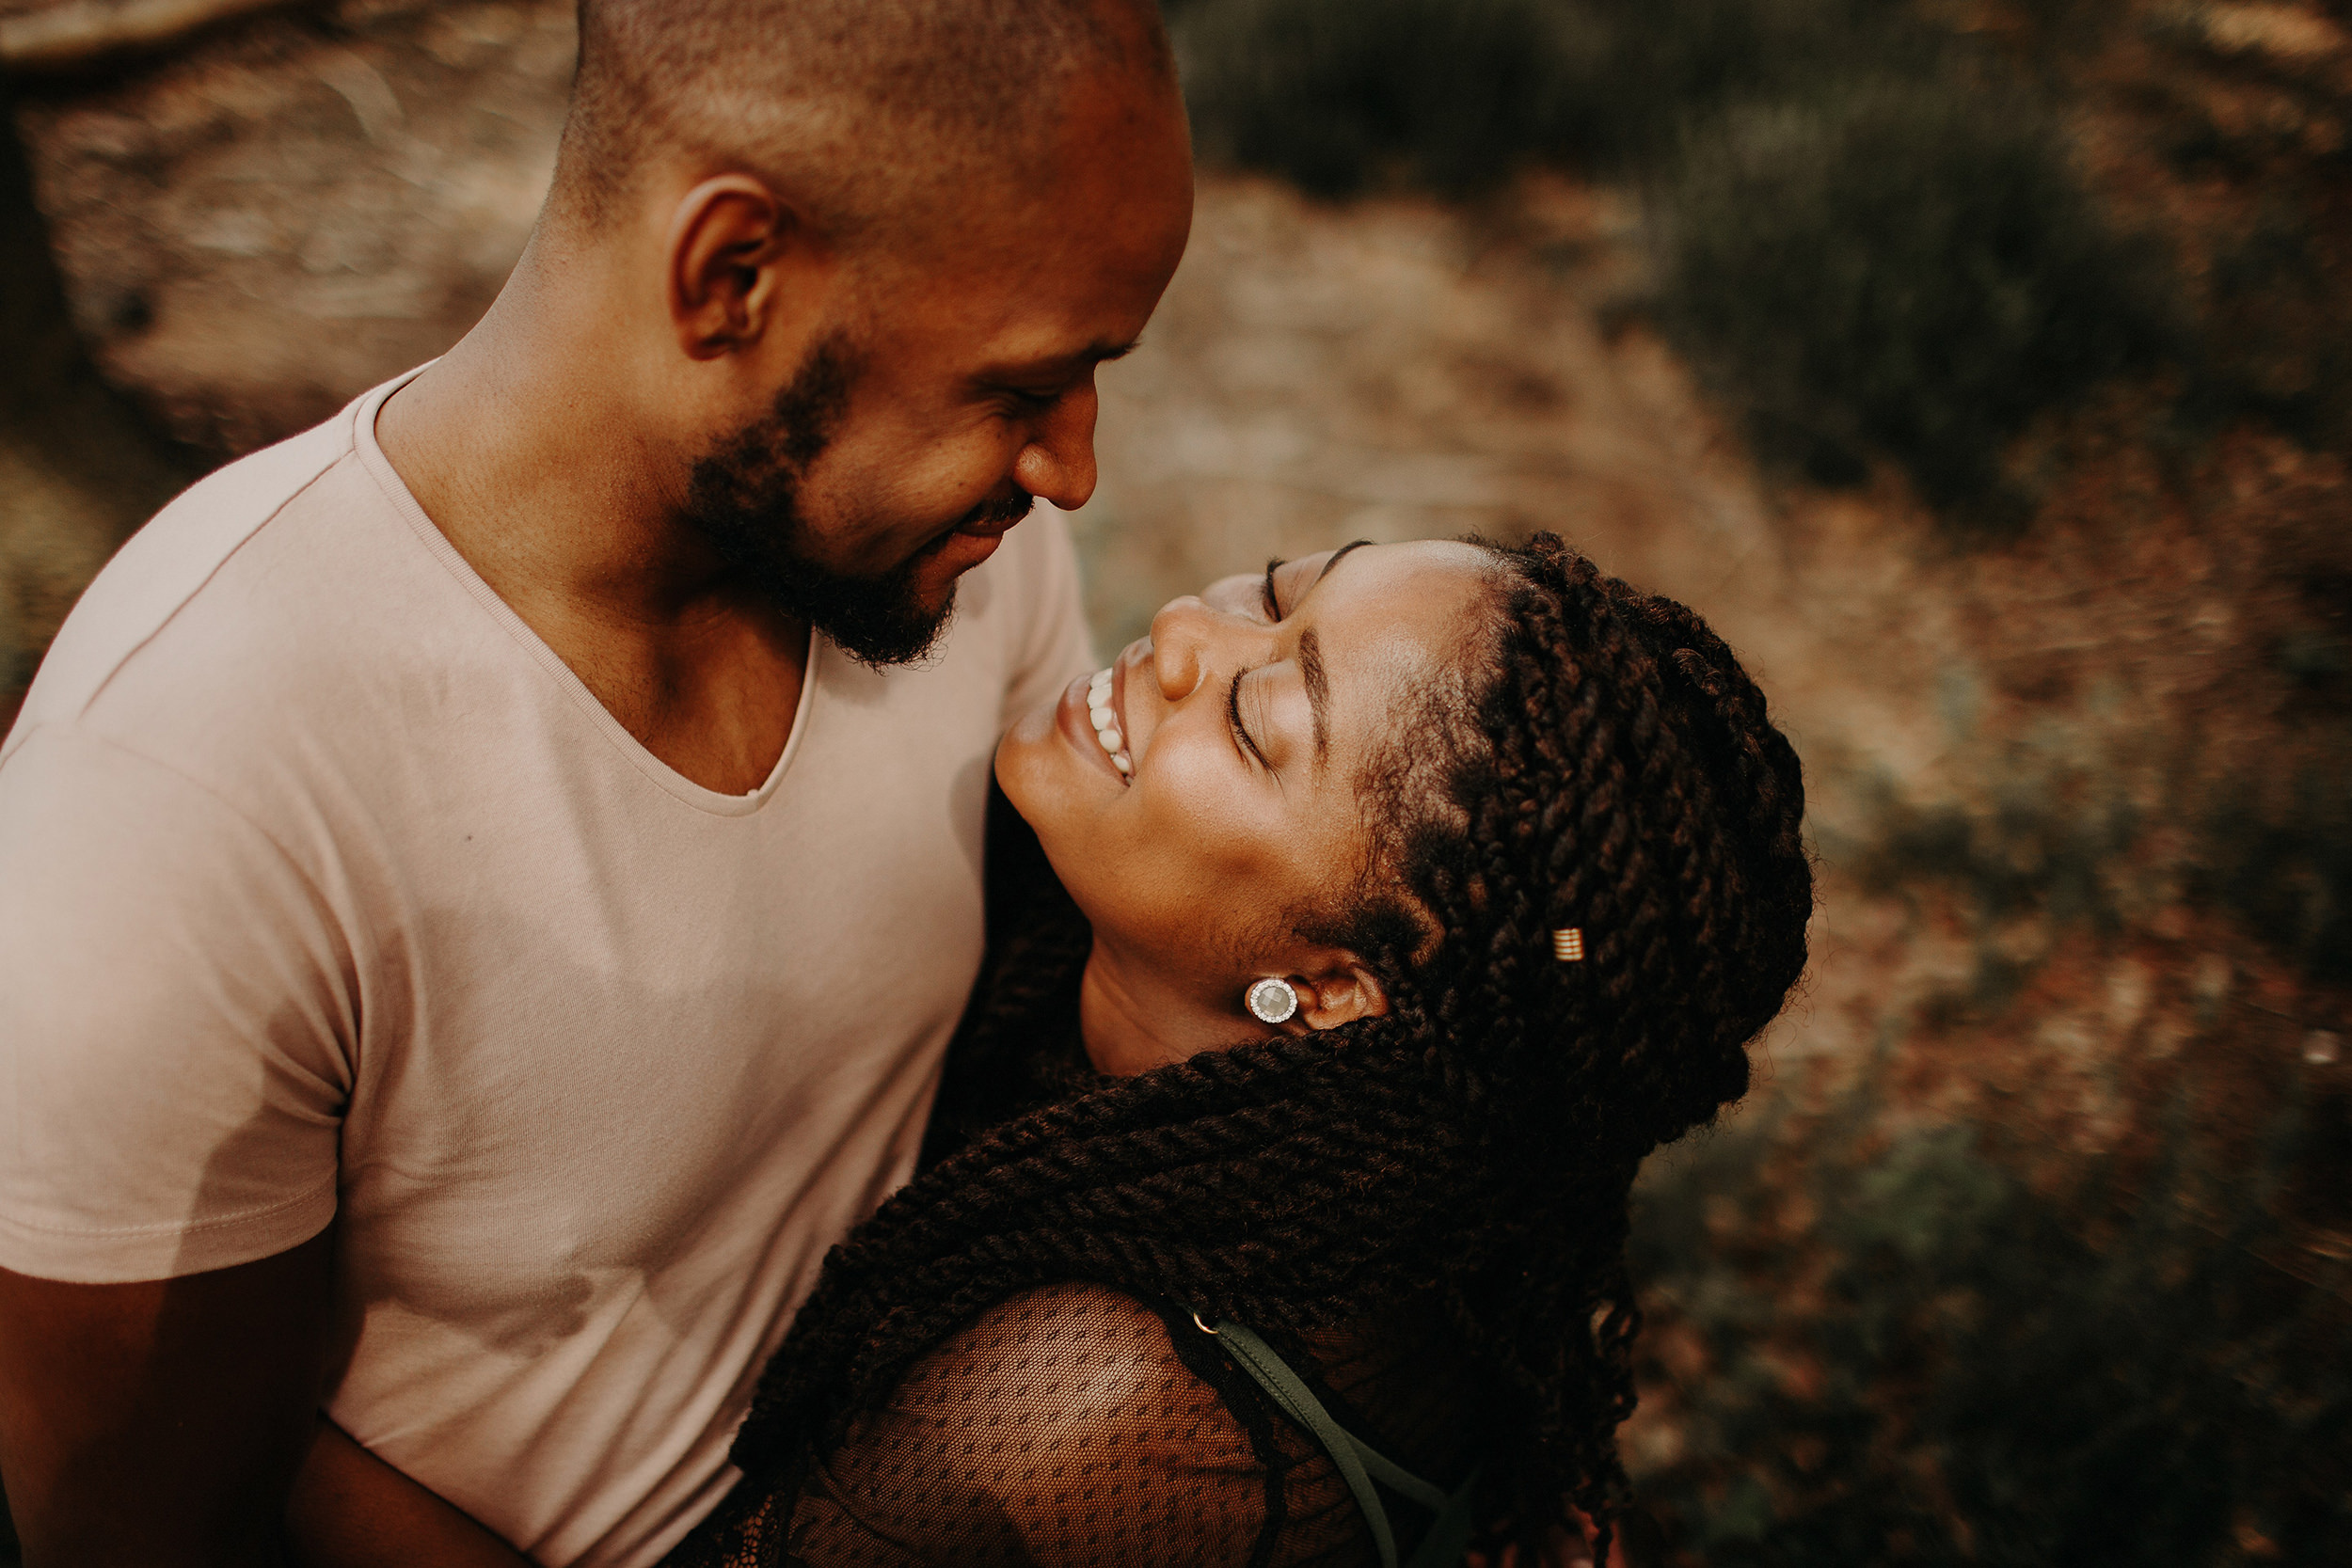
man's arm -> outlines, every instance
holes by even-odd
[[[287,1523],[295,1557],[303,1568],[529,1568],[531,1560],[464,1512],[365,1449],[331,1422],[323,1421],[295,1485]]]
[[[57,1283],[0,1270],[0,1468],[27,1568],[277,1564],[287,1560],[283,1524],[290,1486],[315,1431],[329,1292],[330,1239],[325,1232],[291,1250],[249,1263],[163,1281],[101,1285]]]

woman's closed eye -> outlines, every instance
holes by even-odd
[[[1228,723],[1237,750],[1270,773],[1274,771],[1272,765],[1250,733],[1242,717],[1240,706],[1241,681],[1253,671],[1244,670],[1236,673],[1230,681],[1226,705]]]
[[[1321,556],[1321,565],[1311,573],[1305,568],[1319,558],[1311,556],[1298,562],[1280,558],[1269,559],[1259,586],[1260,606],[1269,622],[1280,624],[1298,608],[1298,604],[1343,558],[1370,542],[1358,539]],[[1287,610],[1282,603],[1282,593],[1287,590],[1293,602]]]

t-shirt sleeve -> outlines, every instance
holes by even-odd
[[[108,740],[56,726],[23,736],[0,766],[0,1265],[34,1276],[95,1284],[170,1277],[252,1261],[299,1244],[324,1228],[334,1213],[340,1124],[351,1084],[350,963],[337,926],[316,886],[272,837],[202,784]]]
[[[1025,585],[1027,612],[1015,634],[1014,656],[999,724],[1006,725],[1057,697],[1070,682],[1096,668],[1096,657],[1084,613],[1077,559],[1066,514],[1041,503],[1012,537],[1033,529],[1034,567]]]

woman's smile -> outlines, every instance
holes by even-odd
[[[1124,657],[1115,664],[1072,683],[1064,691],[1056,710],[1056,727],[1062,738],[1093,765],[1109,771],[1124,786],[1133,781],[1135,750],[1126,718]]]

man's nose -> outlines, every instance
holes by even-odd
[[[1096,389],[1090,380],[1082,387],[1074,387],[1057,399],[1034,425],[1030,438],[1015,458],[1012,479],[1021,488],[1066,511],[1075,511],[1090,498],[1098,480],[1093,442],[1099,402]]]
[[[1265,642],[1268,629],[1259,623],[1212,608],[1197,595],[1185,595],[1170,601],[1156,613],[1151,626],[1152,660],[1163,698],[1170,704],[1179,703],[1200,688],[1208,675],[1229,668],[1238,668],[1252,657],[1252,647]]]

